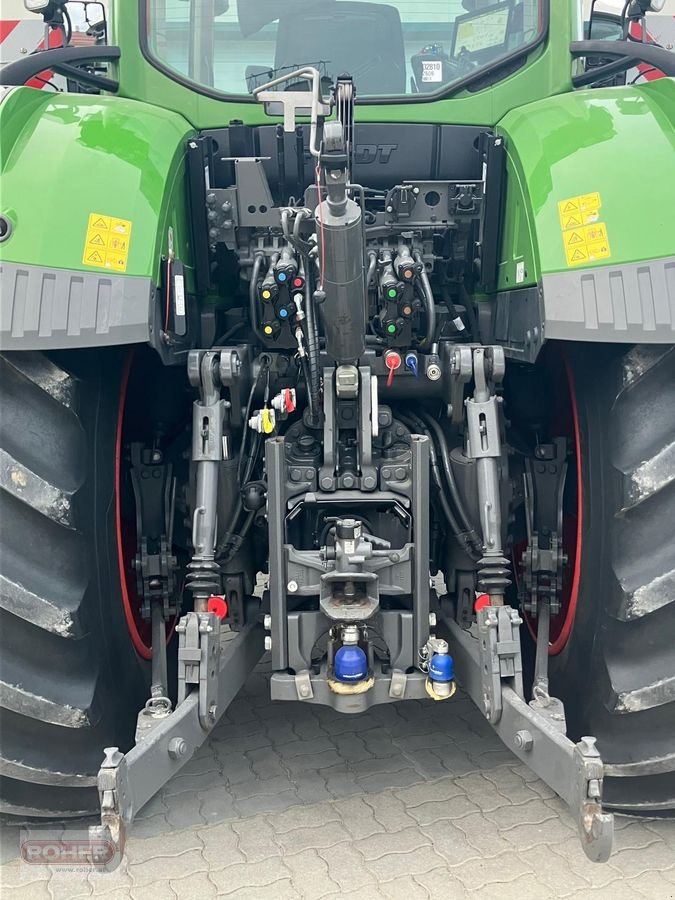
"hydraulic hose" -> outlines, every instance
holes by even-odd
[[[471,545],[466,532],[461,527],[450,507],[447,500],[441,476],[433,437],[422,421],[412,414],[405,416],[397,412],[396,418],[415,431],[428,437],[430,442],[430,465],[432,477],[437,489],[436,498],[447,521],[453,536],[462,550],[475,560],[477,556]]]
[[[420,348],[425,348],[429,346],[434,342],[436,330],[436,315],[435,304],[430,282],[426,270],[421,253],[418,251],[414,251],[414,260],[422,266],[421,271],[418,277],[422,288],[422,298],[425,306],[426,322],[426,332],[424,338],[419,345]]]
[[[321,399],[320,354],[318,329],[316,313],[312,291],[309,260],[307,258],[306,265],[305,292],[305,309],[307,330],[307,354],[309,377],[307,385],[310,414],[313,423],[318,426],[320,422]]]
[[[437,443],[436,449],[440,455],[449,491],[463,529],[477,554],[482,554],[482,543],[477,533],[471,524],[458,489],[453,471],[447,444],[444,433],[438,422],[426,412],[420,410],[419,417],[434,433]]]
[[[249,314],[251,322],[251,327],[255,335],[261,343],[265,344],[265,339],[259,327],[258,320],[257,289],[261,268],[265,260],[265,256],[261,253],[257,253],[254,260],[252,273],[249,285]]]
[[[470,332],[470,336],[473,341],[479,341],[480,339],[478,323],[474,307],[463,280],[459,285],[460,294],[460,298],[465,308],[468,320]]]
[[[368,290],[371,287],[376,270],[377,266],[377,255],[375,252],[371,251],[368,255],[369,262],[366,277],[366,286]]]

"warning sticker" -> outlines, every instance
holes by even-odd
[[[607,226],[603,223],[597,223],[583,228],[576,228],[563,231],[563,238],[566,257],[569,266],[611,258],[611,251],[607,233]]]
[[[600,192],[593,192],[559,201],[558,207],[565,253],[568,267],[610,258],[611,252],[606,225],[599,221],[602,201]]]
[[[558,204],[561,227],[565,230],[582,226],[598,221],[602,204],[601,196],[599,191],[562,200]]]
[[[89,217],[86,234],[82,261],[84,265],[105,268],[120,272],[126,272],[132,225],[131,221],[92,212]]]

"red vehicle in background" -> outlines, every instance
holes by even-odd
[[[662,11],[648,13],[644,22],[645,32],[643,36],[643,25],[639,22],[626,17],[630,12],[631,1],[622,0],[584,0],[584,29],[586,39],[605,40],[620,40],[626,31],[630,38],[637,41],[645,41],[675,52],[675,0],[665,0]],[[621,83],[639,83],[665,77],[662,71],[641,62],[636,68],[621,75]],[[593,11],[592,35],[590,24],[591,11]]]

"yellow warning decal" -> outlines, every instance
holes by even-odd
[[[568,266],[576,266],[610,258],[611,252],[606,224],[600,221],[602,199],[599,191],[568,198],[559,202],[558,207],[565,253]]]
[[[587,225],[599,220],[602,201],[599,191],[562,200],[558,204],[561,227],[565,230]]]
[[[89,266],[110,269],[119,272],[126,272],[132,226],[131,221],[92,212],[89,217],[84,246],[82,264]]]
[[[611,257],[611,251],[607,233],[607,226],[603,223],[597,223],[586,227],[563,231],[563,238],[567,263],[570,266],[602,260]]]

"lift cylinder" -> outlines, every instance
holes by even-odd
[[[327,352],[338,364],[355,363],[364,352],[366,327],[366,302],[362,216],[358,203],[346,198],[343,214],[336,214],[331,203],[324,201],[317,213],[318,222],[319,251],[325,267],[322,277],[325,300],[321,306],[321,313]]]

